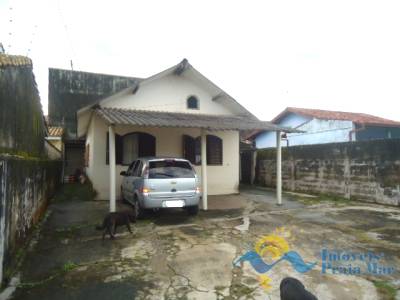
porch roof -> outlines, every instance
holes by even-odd
[[[114,108],[97,107],[93,109],[97,115],[104,119],[108,124],[123,125],[149,126],[156,127],[174,127],[197,128],[202,128],[212,130],[264,130],[290,132],[297,132],[297,130],[287,127],[283,127],[264,121],[255,120],[246,116],[233,116],[219,115],[197,114],[173,112],[168,112],[141,110],[134,110]]]

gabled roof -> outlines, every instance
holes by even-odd
[[[123,125],[149,126],[154,127],[173,127],[196,128],[202,128],[212,130],[252,130],[256,129],[276,131],[296,132],[296,130],[279,126],[268,122],[256,120],[243,116],[220,115],[198,114],[153,111],[124,109],[98,107],[93,109],[94,113],[104,119],[108,124]]]
[[[280,121],[283,117],[290,113],[293,113],[304,116],[314,118],[326,120],[340,120],[351,121],[357,124],[367,125],[386,126],[400,126],[400,122],[395,121],[371,115],[362,113],[345,112],[314,109],[300,108],[292,107],[288,107],[270,122],[275,123]]]
[[[288,107],[273,119],[270,121],[275,124],[276,124],[281,120],[288,114],[292,113],[300,115],[307,117],[325,120],[338,120],[351,121],[354,123],[362,125],[377,126],[400,127],[400,122],[395,121],[367,114],[361,113],[357,113],[325,110],[313,109],[290,107]],[[242,137],[246,140],[254,139],[258,135],[265,130],[255,130]]]
[[[82,108],[78,111],[78,115],[83,113],[89,110],[93,107],[97,105],[101,105],[113,100],[121,96],[126,94],[130,94],[141,86],[149,83],[159,78],[172,74],[178,75],[185,74],[185,76],[189,76],[204,84],[213,96],[214,101],[226,100],[239,111],[241,115],[245,115],[250,118],[258,120],[255,116],[239,103],[232,97],[198,71],[189,63],[187,59],[183,59],[181,62],[163,71],[144,79],[138,80],[131,86],[115,94],[100,100],[96,103],[87,106]]]

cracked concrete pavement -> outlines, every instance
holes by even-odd
[[[118,228],[116,239],[102,241],[100,232],[93,229],[100,222],[108,208],[107,202],[83,201],[74,200],[55,203],[50,206],[50,215],[43,227],[35,244],[28,252],[21,270],[21,281],[12,299],[225,299],[279,299],[279,283],[286,275],[300,279],[309,290],[321,299],[391,299],[386,290],[381,288],[377,289],[374,281],[384,282],[397,290],[400,286],[400,278],[398,270],[400,255],[400,209],[356,202],[339,205],[328,201],[310,205],[301,204],[293,195],[285,194],[283,206],[276,206],[273,193],[262,189],[243,189],[240,195],[210,197],[210,210],[192,218],[180,209],[149,214],[134,226],[134,235],[129,234],[125,228]],[[286,238],[290,248],[297,251],[306,262],[317,262],[317,266],[307,273],[297,273],[287,261],[281,262],[268,272],[270,289],[265,289],[260,283],[260,276],[247,261],[236,267],[232,266],[234,259],[252,248],[259,238],[275,231],[278,227],[289,233]],[[322,274],[321,250],[325,248],[362,253],[384,253],[384,265],[396,267],[395,273],[387,275],[358,275]],[[131,209],[120,204],[118,209]]]

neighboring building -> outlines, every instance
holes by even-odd
[[[287,134],[285,139],[282,144],[287,146],[328,143],[358,141],[377,139],[400,138],[400,122],[390,120],[362,113],[357,113],[333,111],[288,107],[270,122],[282,126],[294,128],[304,132]],[[276,133],[267,131],[254,131],[248,138],[253,139],[257,148],[267,148],[276,146]]]
[[[62,151],[64,160],[63,173],[64,179],[74,174],[76,170],[84,168],[84,155],[85,143],[84,139],[78,139],[76,133],[77,120],[76,119],[76,112],[81,108],[96,102],[103,98],[120,91],[130,86],[141,79],[136,78],[102,74],[49,68],[49,98],[48,109],[49,113],[48,117],[49,133],[48,140],[59,149],[64,148]],[[62,128],[62,139],[59,134]]]
[[[120,91],[140,80],[139,78],[125,77],[121,76],[68,70],[49,68],[49,86],[48,121],[50,126],[61,126],[65,128],[65,136],[66,140],[72,139],[76,139],[76,127],[77,123],[76,116],[76,112],[81,108],[96,102],[101,99]]]
[[[278,131],[284,129],[268,122],[260,121],[231,97],[191,66],[186,59],[181,63],[153,76],[136,83],[124,90],[78,111],[78,137],[86,138],[86,172],[98,193],[98,199],[113,199],[119,192],[122,179],[119,173],[126,170],[131,163],[139,156],[167,156],[188,158],[194,165],[197,172],[202,178],[202,188],[205,195],[229,194],[238,192],[239,182],[239,132],[243,130],[265,129]],[[203,196],[203,208],[207,208],[207,199]],[[116,136],[110,140],[110,134]],[[114,148],[116,152],[108,150]]]

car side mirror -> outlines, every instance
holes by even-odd
[[[125,171],[121,171],[120,174],[122,176],[127,176],[127,172]]]

